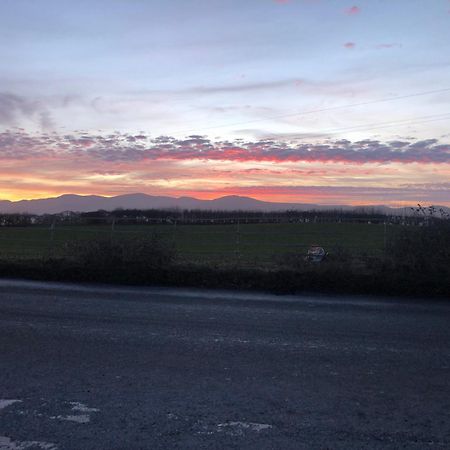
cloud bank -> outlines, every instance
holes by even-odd
[[[127,133],[95,134],[82,131],[65,135],[54,133],[30,133],[18,128],[0,133],[0,198],[7,199],[39,198],[67,193],[115,195],[133,192],[142,192],[154,195],[191,196],[202,198],[213,198],[228,194],[250,195],[263,200],[337,204],[413,204],[420,202],[450,205],[450,193],[448,182],[450,178],[450,146],[435,139],[421,140],[401,139],[385,142],[367,139],[358,141],[303,138],[279,137],[250,140],[213,140],[201,135],[191,135],[181,139],[171,136],[154,137],[145,133]]]
[[[43,158],[86,157],[101,161],[137,162],[147,160],[175,160],[179,161],[200,160],[231,161],[263,161],[276,163],[289,162],[329,162],[355,164],[359,165],[371,163],[385,164],[390,163],[398,163],[402,164],[417,163],[450,164],[450,145],[441,143],[436,139],[413,141],[396,141],[384,142],[369,139],[353,142],[346,140],[327,140],[321,143],[311,143],[277,140],[268,140],[246,141],[242,140],[226,141],[213,141],[204,136],[192,135],[183,139],[167,136],[152,137],[144,134],[130,134],[116,133],[104,136],[84,133],[63,135],[53,133],[31,134],[21,130],[8,130],[0,134],[0,159],[7,160],[39,159]]]

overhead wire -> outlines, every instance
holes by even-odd
[[[274,120],[291,117],[307,115],[356,107],[389,102],[394,101],[440,93],[450,92],[450,88],[445,88],[443,89],[439,89],[391,97],[368,101],[328,107],[304,111],[300,111],[256,119],[249,120],[205,127],[200,127],[189,129],[182,131],[175,132],[172,134],[183,134],[208,130],[238,126]]]
[[[360,125],[350,127],[346,127],[334,129],[323,130],[313,131],[307,134],[312,137],[315,133],[318,136],[346,133],[346,132],[369,131],[375,129],[394,127],[399,126],[412,125],[450,119],[450,113],[446,113],[442,114],[432,115],[428,116],[424,116],[396,121],[383,122]],[[275,138],[278,136],[275,134],[272,136],[269,135],[269,139],[271,137]]]

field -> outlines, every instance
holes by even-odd
[[[449,223],[436,220],[427,226],[414,226],[367,223],[317,223],[211,224],[192,225],[182,224],[130,224],[68,225],[58,224],[55,228],[40,226],[18,227],[0,227],[0,276],[48,280],[160,285],[234,289],[253,289],[283,293],[307,292],[364,293],[388,295],[449,295]],[[329,255],[325,264],[307,264],[303,258],[310,245],[323,246]],[[175,257],[165,249],[166,245],[175,249]],[[165,245],[155,245],[155,238]]]
[[[69,226],[59,225],[54,228],[33,226],[27,227],[0,227],[0,259],[32,259],[51,256],[68,256],[67,243],[82,240],[143,238],[156,235],[175,247],[178,255],[184,261],[191,262],[230,263],[239,262],[243,264],[259,265],[269,263],[289,253],[304,254],[310,245],[321,245],[329,253],[343,252],[355,256],[381,256],[384,250],[386,235],[392,233],[392,226],[386,227],[382,224],[354,223],[281,223],[277,224],[185,225],[112,225],[91,225]]]

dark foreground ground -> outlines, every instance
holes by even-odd
[[[198,449],[202,448],[309,449],[450,449],[450,303],[352,297],[288,297],[193,290],[91,287],[87,286],[7,281],[0,282],[0,450],[45,449]]]

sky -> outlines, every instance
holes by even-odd
[[[450,0],[18,0],[0,0],[0,199],[13,200],[51,197],[67,193],[113,195],[140,192],[152,195],[187,196],[208,199],[228,195],[244,195],[268,201],[329,204],[450,205]]]

